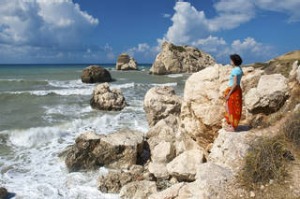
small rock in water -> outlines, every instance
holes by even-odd
[[[255,197],[255,193],[252,191],[250,191],[250,197],[253,198]]]

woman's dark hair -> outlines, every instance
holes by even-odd
[[[234,54],[230,55],[230,58],[233,62],[235,66],[240,66],[241,65],[243,61],[241,57],[237,54]]]

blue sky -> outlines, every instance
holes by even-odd
[[[228,63],[228,55],[232,53],[241,54],[246,63],[263,62],[290,51],[300,49],[300,0],[294,0],[279,1],[275,0],[192,0],[188,1],[160,0],[143,1],[138,0],[28,0],[0,0],[0,63],[115,63],[118,55],[124,52],[129,53],[140,63],[152,63],[159,52],[161,43],[166,40],[179,45],[192,45],[213,55],[219,63]]]

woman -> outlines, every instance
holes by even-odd
[[[240,85],[241,80],[243,73],[243,72],[240,66],[242,64],[242,60],[240,56],[236,54],[232,54],[234,55],[230,55],[231,64],[233,68],[230,75],[229,82],[229,87],[224,91],[226,102],[225,109],[226,107],[225,118],[229,126],[225,130],[233,132],[237,130],[236,129],[240,120],[242,111],[242,91]]]

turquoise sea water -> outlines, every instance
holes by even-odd
[[[98,171],[86,173],[68,173],[63,161],[57,155],[69,145],[74,143],[75,138],[81,133],[88,130],[103,134],[111,133],[123,128],[129,128],[146,133],[148,128],[142,102],[146,93],[151,87],[167,85],[174,87],[177,94],[182,96],[184,84],[188,74],[160,76],[149,75],[150,65],[139,65],[140,71],[116,71],[113,64],[100,65],[110,70],[111,75],[116,81],[109,83],[111,87],[121,89],[129,106],[118,112],[108,112],[91,109],[89,103],[95,84],[83,84],[80,79],[81,71],[89,65],[0,65],[0,170],[1,174],[0,185],[17,194],[15,198],[118,198],[118,195],[103,194],[97,190],[97,178],[106,168],[102,168]]]

